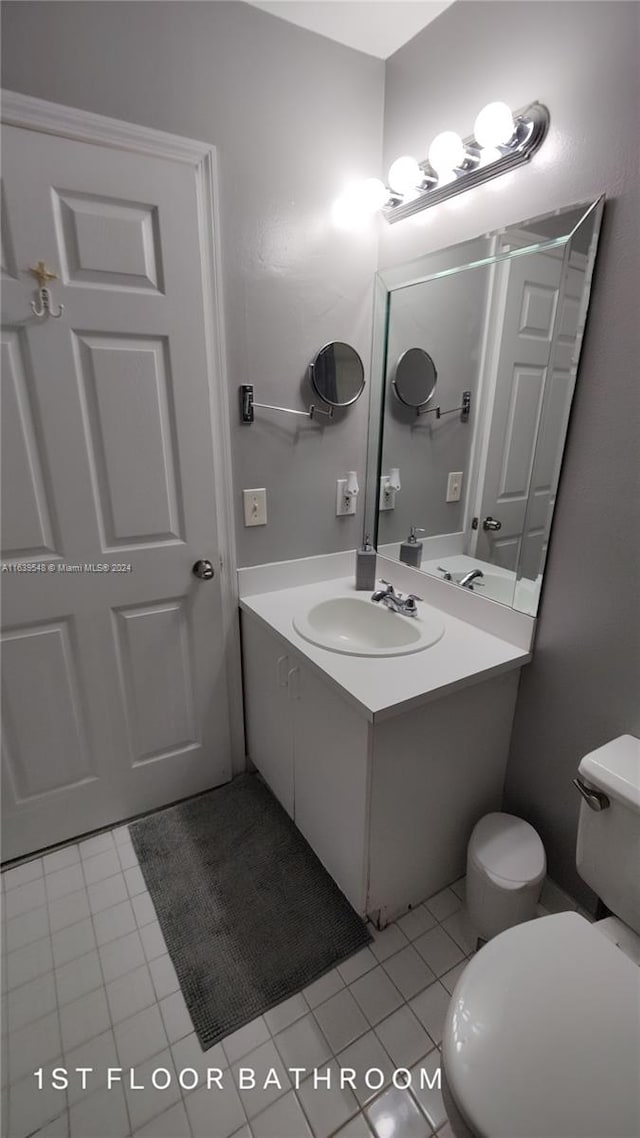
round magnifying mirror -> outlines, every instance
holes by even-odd
[[[319,397],[330,406],[343,407],[353,403],[360,397],[365,385],[364,370],[361,358],[354,348],[344,342],[331,342],[323,347],[316,355],[310,366],[310,376],[313,388]]]
[[[430,401],[435,391],[437,382],[437,371],[431,356],[422,348],[410,348],[403,352],[398,359],[392,381],[394,392],[401,403],[418,410]]]

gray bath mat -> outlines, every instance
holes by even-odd
[[[197,1034],[204,1050],[307,985],[372,940],[366,925],[354,911],[281,806],[257,776],[243,774],[225,786],[130,824],[131,837]]]

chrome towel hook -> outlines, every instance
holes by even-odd
[[[42,260],[28,270],[39,281],[38,301],[31,301],[31,308],[36,317],[41,318],[49,315],[56,319],[60,318],[64,310],[64,304],[58,304],[57,312],[53,310],[52,299],[50,290],[47,286],[47,281],[58,279],[57,274],[47,269],[45,264]]]

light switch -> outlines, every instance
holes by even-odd
[[[450,472],[448,476],[446,499],[447,502],[460,502],[463,476],[462,470],[457,472]]]
[[[243,489],[244,523],[246,527],[267,525],[266,488]]]

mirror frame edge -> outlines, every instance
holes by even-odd
[[[368,535],[375,548],[377,540],[377,517],[382,454],[380,445],[382,434],[382,422],[384,411],[384,402],[379,396],[380,392],[377,377],[382,375],[387,352],[388,316],[390,301],[390,291],[387,287],[380,272],[374,274],[373,297],[371,364],[370,376],[365,485],[363,516],[362,545]]]

